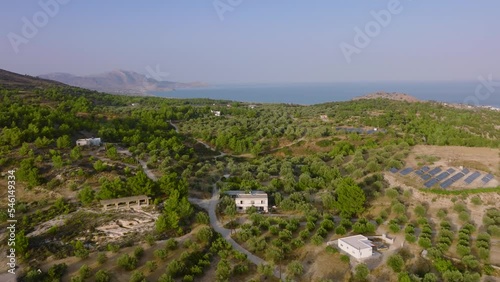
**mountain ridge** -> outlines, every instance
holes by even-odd
[[[105,73],[81,76],[75,75],[69,73],[59,72],[51,73],[38,76],[40,78],[52,80],[73,86],[85,88],[102,92],[130,95],[149,95],[153,92],[158,91],[172,91],[176,89],[187,88],[191,88],[207,86],[207,84],[200,82],[190,82],[186,83],[170,81],[159,81],[155,79],[133,71],[121,70],[114,70]]]

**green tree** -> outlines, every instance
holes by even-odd
[[[354,277],[356,281],[366,281],[368,276],[370,272],[366,264],[362,263],[360,264],[358,264],[355,268],[355,272]]]
[[[340,182],[336,190],[337,198],[335,204],[336,208],[340,211],[341,216],[346,217],[350,217],[354,215],[359,215],[364,211],[364,207],[366,198],[364,193],[362,189],[350,178],[343,178]]]
[[[132,273],[132,274],[129,281],[132,282],[145,282],[147,281],[145,276],[143,272],[137,270]]]
[[[74,247],[74,252],[75,256],[79,258],[84,259],[88,258],[89,254],[89,251],[85,248],[83,243],[82,242],[78,240],[75,244]]]
[[[22,230],[18,233],[16,234],[15,241],[15,247],[16,253],[19,257],[24,259],[28,258],[28,252],[27,254],[29,243],[28,237],[25,236],[25,234],[24,230]]]
[[[69,136],[68,135],[64,135],[60,137],[56,140],[56,142],[57,148],[61,149],[68,148],[71,146],[71,141]]]
[[[231,273],[231,267],[229,263],[226,259],[221,259],[217,265],[216,272],[216,281],[228,281],[229,278]]]
[[[104,270],[100,269],[102,270],[97,271],[94,277],[96,282],[109,282],[111,279],[111,277],[109,273],[105,270]]]
[[[136,257],[135,256],[131,256],[127,254],[124,254],[118,258],[117,262],[118,266],[119,266],[124,269],[129,271],[134,270],[137,266],[138,261]]]
[[[78,272],[81,278],[82,277],[84,279],[90,278],[90,277],[92,274],[92,272],[90,268],[87,264],[83,264],[80,268]]]
[[[74,161],[81,159],[82,155],[81,152],[81,148],[78,146],[77,146],[73,148],[70,153],[70,158]]]
[[[87,205],[91,203],[94,199],[95,195],[95,193],[90,187],[86,186],[78,193],[78,198],[83,205]]]
[[[98,160],[93,164],[93,168],[98,172],[99,172],[103,171],[107,169],[107,164],[101,161],[102,160]]]
[[[402,271],[404,269],[405,265],[403,258],[398,254],[396,254],[391,256],[390,256],[387,261],[387,265],[395,272],[398,273]]]

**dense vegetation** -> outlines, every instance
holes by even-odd
[[[225,281],[233,275],[245,275],[253,266],[208,226],[208,216],[189,203],[188,197],[210,195],[213,184],[221,190],[263,190],[269,194],[271,205],[287,217],[268,217],[252,212],[246,223],[229,222],[229,227],[239,227],[233,238],[253,253],[284,269],[289,277],[300,277],[305,271],[299,256],[304,247],[321,245],[331,238],[348,234],[374,234],[378,226],[385,226],[394,234],[402,233],[412,247],[428,251],[429,264],[411,266],[410,257],[403,249],[388,259],[387,265],[401,281],[456,281],[476,281],[478,275],[492,273],[488,258],[491,239],[500,235],[498,210],[488,210],[482,226],[470,221],[470,212],[459,205],[454,208],[462,226],[453,227],[447,224],[447,211],[442,211],[438,221],[427,212],[428,206],[419,205],[411,212],[411,191],[389,186],[382,173],[393,167],[401,169],[413,145],[420,144],[499,147],[500,131],[496,123],[500,118],[500,112],[461,110],[434,103],[410,103],[385,100],[367,100],[306,106],[276,104],[251,107],[244,103],[198,99],[189,100],[116,96],[63,86],[15,89],[0,86],[0,170],[15,169],[18,182],[27,192],[16,204],[16,214],[19,219],[18,252],[24,263],[37,261],[25,277],[25,281],[51,281],[60,279],[67,270],[66,265],[57,264],[40,275],[34,269],[49,256],[59,259],[69,256],[87,259],[90,253],[99,252],[99,264],[106,264],[105,251],[115,251],[135,244],[130,237],[117,244],[94,246],[93,233],[99,224],[118,219],[118,214],[92,212],[99,200],[138,195],[149,195],[160,213],[153,230],[142,239],[153,243],[157,240],[170,238],[164,249],[155,250],[154,259],[138,269],[144,250],[138,249],[119,256],[115,263],[121,270],[130,272],[131,281],[144,281],[146,268],[152,272],[162,263],[168,261],[168,266],[159,281],[193,281],[213,265],[217,281]],[[174,256],[173,238],[189,233],[200,226],[195,242],[184,241],[186,252]],[[235,217],[234,201],[224,196],[220,201],[217,212],[233,221]],[[76,138],[99,137],[106,143],[100,149],[74,146]],[[52,227],[34,236],[26,237],[43,222],[64,218],[64,224]],[[361,264],[353,273],[353,280],[362,281],[371,273],[366,265]],[[93,277],[97,281],[109,281],[114,274],[100,268]],[[86,264],[71,281],[82,281],[91,276]],[[214,158],[215,153],[199,144],[198,139],[228,154]],[[388,200],[389,207],[373,213],[380,198]],[[272,276],[271,266],[259,266],[257,270],[263,276]],[[154,182],[143,169],[143,163],[160,177]],[[326,250],[334,256],[340,256],[331,247]],[[213,110],[221,110],[222,116],[213,116]],[[8,216],[2,208],[2,223]],[[327,120],[319,118],[324,114],[328,116]],[[178,133],[171,123],[179,127]]]

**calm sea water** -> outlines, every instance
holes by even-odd
[[[355,97],[379,91],[405,93],[422,100],[432,100],[453,103],[462,103],[473,104],[477,102],[481,105],[500,107],[500,89],[496,89],[485,99],[486,88],[483,88],[479,97],[475,97],[475,90],[479,82],[398,82],[394,83],[384,82],[372,83],[317,83],[283,84],[233,85],[217,85],[205,88],[185,89],[168,92],[154,92],[155,96],[178,98],[205,98],[229,100],[248,102],[277,103],[290,103],[307,105],[337,101],[347,101]]]

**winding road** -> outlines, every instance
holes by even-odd
[[[270,263],[253,254],[235,241],[231,236],[231,230],[224,228],[217,218],[216,209],[220,196],[220,194],[215,183],[214,182],[212,189],[212,197],[208,199],[188,198],[189,202],[199,206],[208,212],[211,226],[215,231],[219,233],[231,244],[233,248],[246,255],[249,261],[250,261],[256,265],[264,264],[266,265]],[[144,161],[139,161],[142,166],[144,171],[151,180],[157,181],[157,177],[150,171]],[[279,268],[275,268],[273,272],[274,276],[285,281],[285,274],[280,272]],[[203,141],[197,140],[197,142],[203,145],[208,149],[215,151],[216,150]],[[170,121],[169,122],[174,128],[177,133],[179,133],[178,126]],[[220,154],[214,157],[215,159],[219,157],[226,156],[227,154],[221,151]]]

